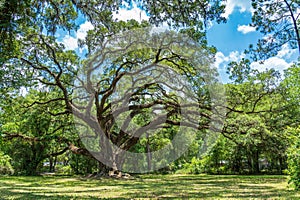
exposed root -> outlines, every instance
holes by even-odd
[[[127,173],[123,173],[118,171],[109,171],[109,173],[105,173],[103,172],[90,174],[85,177],[86,178],[98,179],[101,178],[107,178],[124,179],[134,179],[134,177]]]

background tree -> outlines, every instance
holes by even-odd
[[[299,28],[300,24],[300,12],[299,14],[300,0],[252,0],[252,6],[254,10],[252,20],[252,24],[250,24],[266,36],[262,39],[258,39],[257,48],[250,44],[250,50],[253,60],[264,60],[270,57],[275,56],[284,44],[288,44],[292,49],[298,48],[299,56],[300,54],[300,32]]]
[[[287,152],[288,154],[288,166],[290,177],[290,178],[289,182],[292,183],[295,188],[295,189],[299,190],[300,188],[300,167],[299,169],[300,164],[299,153],[300,153],[299,142],[300,142],[299,137],[299,128],[288,128],[286,131],[289,136],[290,142],[291,144]]]
[[[251,69],[249,60],[244,59],[239,63],[232,62],[228,68],[230,76],[234,83],[226,85],[227,89],[227,97],[228,106],[227,119],[223,130],[223,134],[227,139],[232,140],[239,149],[244,152],[243,154],[246,158],[251,171],[255,173],[259,173],[259,168],[258,164],[259,158],[267,159],[269,163],[268,170],[277,170],[279,173],[286,168],[286,151],[288,144],[286,136],[282,134],[287,125],[284,121],[284,115],[287,105],[286,100],[286,96],[282,94],[280,74],[273,69],[260,72]]]
[[[296,128],[299,124],[299,109],[300,95],[299,97],[300,87],[299,81],[300,75],[299,77],[300,71],[300,63],[299,62],[295,64],[294,64],[286,70],[285,71],[284,75],[284,79],[281,84],[282,90],[282,94],[285,98],[286,100],[285,112],[284,118],[285,118],[284,122],[286,122],[286,125]]]
[[[300,160],[299,153],[299,96],[299,91],[300,87],[299,82],[299,73],[300,67],[298,62],[292,66],[285,71],[285,77],[282,83],[282,85],[287,104],[286,109],[285,115],[284,113],[285,120],[288,124],[284,130],[289,140],[289,147],[287,152],[288,160],[288,168],[290,176],[290,182],[294,185],[296,189],[300,189],[300,173],[299,164]]]
[[[46,100],[52,94],[47,92],[38,92],[31,89],[28,94],[24,97],[21,96],[11,99],[11,103],[6,105],[1,105],[2,110],[1,117],[2,125],[0,130],[2,138],[8,144],[5,152],[12,157],[13,161],[12,163],[17,173],[20,173],[30,175],[36,175],[41,166],[43,161],[62,154],[69,150],[69,144],[72,140],[73,136],[72,123],[69,117],[65,115],[64,120],[49,114],[60,106],[54,104],[46,105],[35,105],[33,104],[37,99],[42,100]]]

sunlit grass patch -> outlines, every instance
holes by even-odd
[[[229,175],[225,176],[209,175],[183,175],[178,174],[174,175],[145,175],[137,176],[131,180],[105,178],[99,179],[88,179],[80,177],[54,176],[39,176],[35,177],[7,176],[0,177],[0,199],[92,199],[105,198],[109,199],[144,198],[154,199],[167,198],[183,198],[230,199],[253,199],[257,198],[270,199],[300,199],[300,194],[288,187],[286,176],[239,176]]]

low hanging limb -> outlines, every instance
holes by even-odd
[[[92,156],[87,149],[79,147],[76,146],[65,138],[57,137],[57,141],[67,143],[67,146],[63,149],[61,151],[46,155],[45,158],[52,156],[56,156],[61,155],[69,150],[73,153],[78,155],[82,155],[90,157],[92,157]],[[20,133],[13,133],[3,132],[3,134],[2,136],[4,140],[11,140],[15,138],[19,138],[25,141],[30,142],[41,142],[49,140],[50,139],[43,138],[31,137],[24,135]]]

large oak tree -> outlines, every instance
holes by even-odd
[[[112,13],[120,8],[122,1],[76,1],[70,0],[58,1],[54,0],[46,1],[26,0],[28,1],[1,1],[1,50],[4,54],[1,60],[1,79],[16,78],[19,87],[27,84],[29,88],[38,83],[59,91],[59,96],[44,102],[36,102],[36,106],[59,101],[63,108],[58,112],[49,112],[50,115],[62,117],[71,113],[87,123],[89,128],[95,133],[101,144],[99,148],[111,151],[103,142],[105,137],[111,142],[124,150],[128,150],[138,142],[139,136],[149,129],[164,128],[181,125],[198,129],[208,129],[213,113],[214,103],[209,95],[209,85],[215,81],[210,78],[216,73],[202,62],[205,58],[187,50],[184,52],[180,51],[181,45],[174,48],[163,43],[176,44],[176,41],[169,41],[161,39],[163,46],[144,48],[125,53],[111,60],[108,67],[100,70],[103,76],[95,83],[91,74],[95,71],[89,60],[84,61],[73,51],[65,51],[64,46],[56,41],[55,34],[58,28],[70,31],[77,30],[75,20],[80,12],[93,24],[94,30],[89,32],[88,37],[81,43],[87,45],[89,55],[101,51],[100,57],[105,57],[107,52],[101,52],[102,45],[120,32],[153,24],[157,25],[167,22],[172,28],[180,29],[193,39],[186,43],[193,42],[207,52],[205,54],[209,59],[215,50],[206,46],[205,26],[208,21],[215,20],[219,22],[224,21],[220,14],[225,10],[222,1],[206,0],[189,2],[173,1],[126,1],[130,4],[136,3],[149,13],[150,20],[140,24],[133,20],[127,22],[117,21],[112,17]],[[130,87],[131,91],[122,94],[128,101],[129,120],[146,112],[151,113],[155,116],[139,128],[125,131],[129,121],[125,120],[119,131],[114,119],[123,113],[122,107],[116,110],[111,104],[118,105],[113,99],[117,86],[121,79],[126,81],[135,77],[134,75],[149,71],[152,65],[158,66],[161,71],[155,71],[157,78],[163,71],[170,75],[176,73],[184,77],[187,83],[194,83],[194,86],[183,91],[193,91],[192,95],[185,92],[181,95],[190,95],[195,104],[180,104],[178,98],[183,98],[172,94],[172,90],[180,90],[179,86],[172,88],[165,82],[152,82]],[[89,96],[82,96],[89,103],[86,105],[78,105],[78,93],[74,93],[74,83],[76,76],[81,86]],[[112,152],[107,160],[114,163],[111,165],[116,171],[122,168],[115,162],[122,164],[123,160],[117,152]],[[85,78],[78,75],[78,71],[86,69]],[[76,148],[77,153],[89,154],[84,149]],[[199,72],[195,67],[204,66]],[[0,88],[6,88],[12,85],[6,84]],[[22,76],[28,78],[20,82]],[[19,78],[14,75],[21,74]],[[165,112],[160,112],[163,107]],[[93,107],[97,108],[92,112]],[[185,121],[181,118],[185,116]],[[187,56],[186,52],[191,54]]]

